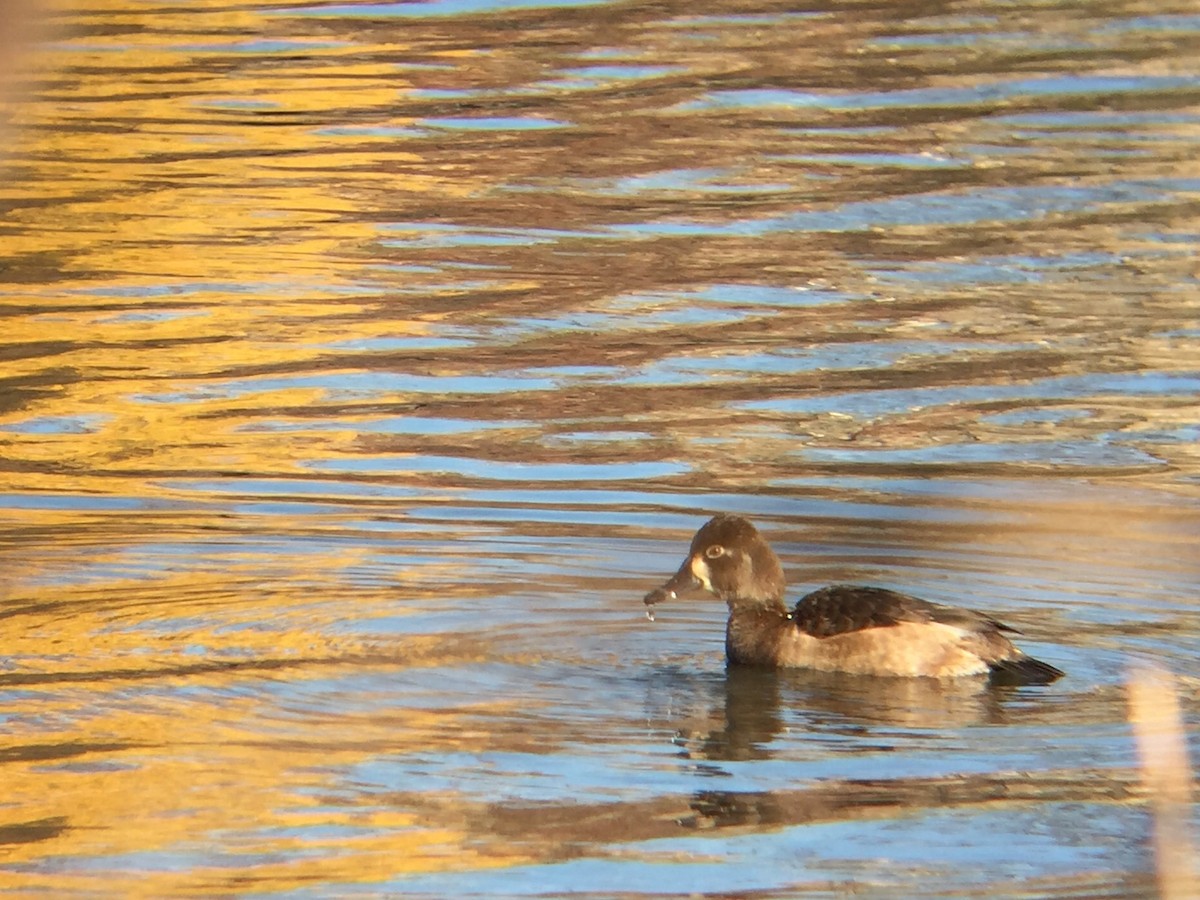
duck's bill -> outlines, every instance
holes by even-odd
[[[674,576],[661,586],[648,593],[644,598],[644,602],[648,607],[664,601],[677,599],[677,592],[697,587],[700,583],[692,571],[691,561],[687,560]]]

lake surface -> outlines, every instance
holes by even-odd
[[[962,2],[957,4],[542,2],[183,4],[62,0],[27,31],[39,44],[9,64],[0,188],[0,724],[0,893],[52,897],[1143,897],[1154,893],[1155,859],[1124,693],[1131,667],[1151,659],[1176,674],[1194,760],[1200,747],[1200,23],[1193,3]],[[1069,673],[1053,686],[1012,688],[725,670],[722,603],[696,594],[645,617],[641,596],[677,568],[693,531],[715,510],[749,514],[781,553],[793,589],[856,580],[985,610],[1023,630],[1022,647]]]

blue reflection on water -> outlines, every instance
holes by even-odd
[[[737,405],[743,408],[795,413],[818,413],[841,412],[864,418],[872,418],[893,409],[936,406],[956,402],[977,402],[995,399],[1014,400],[1031,400],[1061,398],[1081,398],[1107,393],[1132,396],[1187,394],[1200,392],[1200,375],[1153,372],[1126,373],[1052,377],[1014,384],[956,385],[914,389],[860,391],[746,401]]]
[[[715,91],[680,105],[678,109],[689,111],[720,109],[768,109],[775,107],[851,110],[882,108],[916,109],[943,106],[973,105],[1040,96],[1070,96],[1117,93],[1126,94],[1154,91],[1168,91],[1194,88],[1195,80],[1185,76],[1114,76],[1072,74],[1063,76],[1013,80],[1004,82],[994,81],[966,87],[937,87],[877,92],[867,91],[818,93],[778,89],[758,89]]]
[[[489,480],[564,481],[584,482],[598,480],[635,479],[651,479],[684,474],[691,470],[690,466],[679,462],[625,462],[608,464],[511,462],[461,457],[416,455],[410,456],[387,455],[358,459],[342,458],[309,462],[307,466],[315,470],[335,472],[442,472]]]
[[[80,414],[67,416],[37,416],[22,421],[0,424],[0,432],[8,432],[20,434],[41,435],[76,435],[94,433],[100,430],[105,423],[110,421],[115,417],[109,414]]]
[[[538,130],[569,127],[570,123],[540,118],[502,117],[446,117],[444,118],[428,118],[417,120],[419,125],[430,129],[495,131]]]

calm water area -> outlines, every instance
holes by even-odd
[[[1144,897],[1156,895],[1152,829],[1125,701],[1130,668],[1151,660],[1175,674],[1193,760],[1200,759],[1200,19],[1194,0],[871,2],[488,0],[394,2],[60,0],[0,5],[0,15],[26,15],[23,52],[6,39],[0,159],[0,896],[27,897],[465,898]],[[697,592],[646,616],[641,597],[678,567],[694,529],[717,510],[750,515],[782,556],[793,594],[833,581],[876,584],[986,611],[1022,630],[1021,646],[1068,673],[1055,685],[1032,687],[725,670],[723,603]]]

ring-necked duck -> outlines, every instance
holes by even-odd
[[[867,586],[835,585],[806,594],[791,611],[784,605],[785,579],[778,557],[752,524],[743,517],[719,513],[696,533],[684,563],[672,578],[643,598],[648,606],[676,597],[677,591],[702,585],[729,606],[725,652],[730,663],[776,667],[793,667],[864,675],[945,677],[990,674],[1001,680],[1023,683],[1048,683],[1064,675],[1060,669],[1026,655],[1004,635],[1019,632],[982,613],[928,602],[893,590]]]

